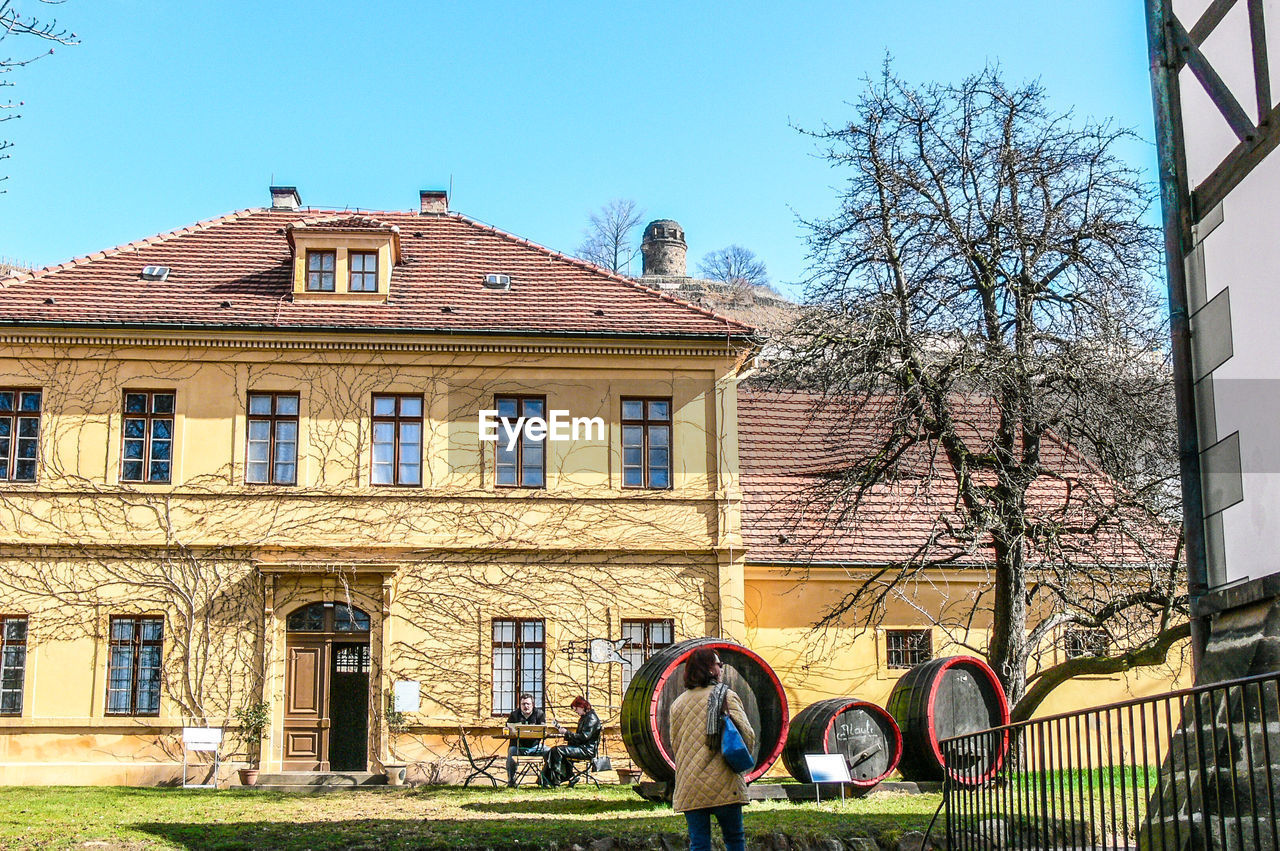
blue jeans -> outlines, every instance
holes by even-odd
[[[719,823],[727,851],[745,851],[745,836],[743,822],[743,804],[728,804],[715,807],[691,810],[685,812],[690,839],[690,851],[711,851],[711,816],[714,815]]]

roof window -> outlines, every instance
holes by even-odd
[[[166,280],[170,272],[170,267],[155,265],[149,265],[144,267],[141,273],[141,279],[148,281],[162,281]]]
[[[347,301],[387,302],[393,267],[402,261],[399,228],[365,214],[342,212],[323,214],[294,222],[285,227],[293,254],[293,293],[295,298]]]
[[[498,290],[509,291],[511,286],[511,279],[509,275],[503,274],[486,274],[483,280],[483,284],[485,288]]]

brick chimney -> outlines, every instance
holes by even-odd
[[[272,209],[281,210],[297,210],[300,206],[300,197],[296,188],[292,186],[270,186],[270,191],[272,202]]]
[[[448,194],[446,190],[420,190],[420,214],[443,214],[448,212]]]

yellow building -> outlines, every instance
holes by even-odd
[[[744,542],[743,518],[768,503],[739,486],[738,384],[754,351],[749,327],[450,212],[443,192],[423,192],[419,211],[358,213],[302,209],[294,189],[275,187],[270,208],[243,211],[0,282],[0,645],[0,783],[158,783],[179,777],[184,726],[235,727],[235,712],[264,702],[270,718],[259,761],[265,770],[376,770],[389,761],[414,763],[417,777],[445,776],[456,762],[458,728],[496,727],[523,690],[565,721],[571,698],[585,694],[607,722],[614,722],[631,665],[595,665],[585,651],[591,638],[617,640],[633,665],[674,640],[718,634],[747,642],[775,665],[797,709],[815,699],[854,692],[873,701],[886,696],[894,674],[877,634],[812,636],[814,613],[859,577],[847,567],[800,572],[770,545],[768,522]],[[1169,684],[1135,678],[1107,684],[1107,696]],[[222,751],[240,766],[253,749],[231,739]],[[1098,687],[1086,686],[1062,699],[1097,703]],[[512,435],[492,423],[522,417],[529,430]],[[499,744],[476,734],[471,742],[492,752]],[[896,610],[886,624],[919,624]],[[763,448],[743,461],[769,466]]]
[[[272,209],[247,210],[5,281],[0,310],[5,345],[0,363],[0,522],[5,530],[0,595],[4,631],[0,783],[153,783],[177,776],[184,725],[233,726],[235,711],[265,699],[272,714],[261,761],[264,769],[375,769],[391,755],[386,713],[394,682],[419,683],[421,703],[399,719],[396,758],[428,763],[445,755],[459,725],[493,724],[525,689],[565,720],[570,699],[584,693],[606,714],[621,690],[619,665],[592,668],[578,651],[589,638],[635,636],[631,656],[676,637],[742,633],[742,549],[736,508],[735,375],[749,350],[749,328],[452,213],[442,193],[424,192],[420,211],[358,214],[300,209],[294,190],[274,189]],[[565,422],[565,437],[483,440],[484,412]]]

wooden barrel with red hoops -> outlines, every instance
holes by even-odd
[[[786,745],[782,755],[783,762],[793,777],[803,783],[811,782],[812,778],[804,758],[805,754],[841,754],[849,768],[853,786],[859,792],[869,791],[884,779],[897,767],[902,751],[902,736],[897,724],[889,713],[878,705],[853,697],[822,700],[801,710],[791,722]]]
[[[785,692],[775,673],[765,661],[746,647],[724,639],[700,638],[685,641],[660,650],[635,671],[623,699],[620,719],[623,741],[632,760],[653,780],[668,781],[674,779],[674,752],[670,741],[669,714],[672,703],[685,689],[683,681],[684,663],[693,651],[704,646],[715,649],[724,665],[723,681],[741,698],[748,720],[757,736],[753,754],[756,765],[743,776],[749,782],[764,774],[779,756],[786,742],[789,724],[789,711]]]
[[[893,689],[886,707],[901,729],[904,743],[899,769],[905,780],[944,780],[944,762],[939,742],[948,738],[1002,726],[1009,723],[1009,709],[1004,690],[994,672],[983,660],[970,656],[954,656],[934,660],[915,666],[903,675]],[[967,785],[974,785],[990,779],[1003,763],[1008,749],[1008,734],[1001,734],[990,743],[964,755],[965,764],[953,766],[950,775],[953,781]]]

